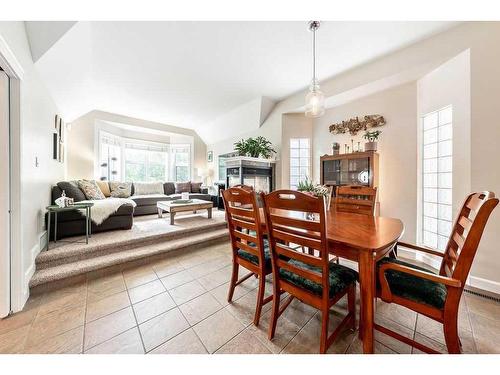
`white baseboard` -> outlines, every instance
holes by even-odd
[[[500,282],[498,282],[478,277],[474,276],[470,276],[467,281],[467,285],[482,290],[494,293],[498,295],[500,295]]]
[[[23,283],[23,307],[29,297],[29,283],[34,274],[36,269],[35,260],[37,256],[46,246],[46,241],[47,231],[43,231],[39,236],[38,244],[33,247],[30,252],[30,265],[26,271],[25,271]]]

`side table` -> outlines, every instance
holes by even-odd
[[[54,213],[54,242],[57,243],[57,231],[58,213],[60,212],[78,210],[85,210],[86,234],[86,244],[88,244],[88,240],[91,235],[91,209],[94,204],[92,203],[76,203],[72,205],[67,207],[60,207],[56,205],[51,205],[46,207],[48,214],[48,218],[47,229],[48,233],[47,238],[47,250],[49,250],[50,237],[51,231],[51,214]]]

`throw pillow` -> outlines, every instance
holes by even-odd
[[[74,202],[78,202],[81,201],[86,200],[85,194],[82,191],[79,187],[77,181],[61,181],[63,182],[58,182],[57,185],[60,189],[65,191],[66,196],[74,199]]]
[[[195,183],[191,182],[191,192],[194,193],[201,193],[201,188],[202,182],[197,182]]]
[[[175,194],[175,184],[171,182],[166,182],[164,185],[164,194],[166,195],[170,195]]]
[[[151,183],[134,183],[134,195],[143,195],[160,194],[164,194],[163,182],[153,182]]]
[[[105,197],[110,197],[111,195],[111,193],[109,185],[107,181],[96,181],[97,184],[101,191]]]
[[[123,182],[110,182],[109,185],[110,185],[111,193],[111,197],[122,198],[126,198],[130,197],[131,193],[132,184],[131,183]]]
[[[105,197],[98,186],[95,180],[79,180],[78,183],[79,188],[82,190],[88,200],[98,200],[105,199]]]
[[[191,182],[189,181],[187,182],[179,182],[175,184],[175,193],[178,194],[185,192],[191,192]]]

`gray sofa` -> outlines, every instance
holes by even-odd
[[[181,194],[175,194],[175,183],[166,181],[163,185],[164,189],[164,194],[139,195],[134,195],[134,187],[132,182],[132,195],[128,198],[135,201],[136,205],[135,209],[131,204],[124,204],[112,215],[99,225],[92,223],[92,233],[121,229],[128,229],[132,228],[133,222],[133,216],[156,214],[157,210],[156,205],[158,201],[173,200],[181,199]],[[58,239],[60,238],[85,234],[85,220],[78,212],[72,211],[58,213],[57,227]],[[77,202],[85,198],[74,182],[60,182],[52,187],[51,196],[51,204],[55,204],[55,200],[61,196],[63,189],[69,183],[73,185],[73,189],[64,189],[66,194],[69,198],[73,198]],[[199,199],[209,201],[213,200],[207,189],[202,188],[200,193],[189,193],[190,199]],[[50,238],[54,239],[54,227],[55,229],[54,215],[51,215],[51,229]],[[49,218],[45,215],[46,225]]]

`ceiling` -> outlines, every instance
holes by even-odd
[[[279,100],[307,87],[311,78],[311,35],[307,30],[307,22],[76,22],[62,37],[60,32],[45,32],[46,38],[40,42],[39,29],[51,27],[51,22],[35,25],[36,22],[27,22],[27,30],[32,50],[37,50],[37,67],[66,121],[71,121],[92,110],[101,110],[201,131],[203,127],[237,107],[262,97]],[[449,28],[453,22],[332,22],[322,22],[317,35],[317,72],[319,80],[323,80]],[[61,30],[55,21],[54,26]],[[46,40],[52,36],[55,40]]]

